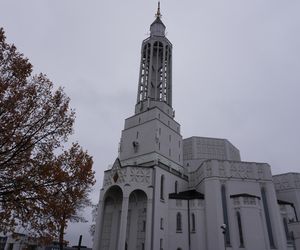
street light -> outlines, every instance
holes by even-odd
[[[226,224],[222,224],[221,227],[224,238],[224,246],[225,250],[226,250],[226,235],[227,225]]]

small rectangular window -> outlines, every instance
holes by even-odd
[[[163,250],[163,239],[160,239],[160,250]]]
[[[146,230],[146,222],[147,221],[143,220],[143,225],[142,232],[145,232]]]
[[[138,130],[136,134],[136,139],[138,139],[139,135],[139,134]]]
[[[160,229],[164,230],[162,229],[164,229],[163,224],[163,218],[161,218],[160,221]]]

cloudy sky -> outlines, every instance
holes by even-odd
[[[240,150],[243,161],[268,162],[274,174],[292,171],[300,171],[300,103],[300,1],[296,0],[209,0],[190,0],[186,1],[172,0],[161,0],[161,9],[169,40],[173,43],[173,106],[176,111],[176,120],[181,123],[183,138],[195,135],[228,139]],[[93,202],[97,202],[104,171],[116,158],[118,145],[125,118],[133,115],[136,96],[139,67],[141,42],[149,33],[149,26],[154,19],[157,3],[153,0],[106,0],[25,0],[0,0],[0,26],[4,27],[8,42],[13,43],[33,63],[35,73],[44,72],[58,86],[63,86],[77,115],[75,130],[72,140],[77,140],[94,158],[94,168],[96,172],[97,183],[92,194]],[[89,223],[70,225],[66,237],[72,245],[77,244],[79,235],[83,233],[83,243],[92,246],[88,233]],[[86,218],[90,218],[88,210]]]

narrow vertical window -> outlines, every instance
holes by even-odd
[[[164,185],[165,179],[164,175],[161,176],[160,191],[160,199],[163,200],[164,200]]]
[[[160,120],[160,114],[159,112],[158,117]]]
[[[179,192],[178,191],[178,181],[175,181],[175,193]]]
[[[240,212],[237,212],[236,214],[237,218],[238,228],[239,233],[240,247],[244,247],[244,241],[243,237],[242,224],[241,219]]]
[[[146,230],[146,222],[147,221],[143,220],[143,225],[142,232],[145,232]]]
[[[274,240],[272,231],[272,227],[270,217],[267,201],[266,193],[265,188],[262,188],[261,190],[263,206],[264,208],[265,216],[267,227],[267,228],[269,239],[270,246],[271,248],[275,248]]]
[[[163,224],[163,218],[161,218],[160,221],[160,229],[164,229]]]
[[[161,135],[161,128],[159,128],[159,135]]]
[[[223,212],[223,216],[224,224],[226,224],[226,232],[225,237],[226,245],[230,246],[230,241],[229,224],[227,208],[226,193],[225,185],[222,185],[221,188],[222,204]]]
[[[160,141],[158,145],[159,151],[160,149]]]
[[[141,122],[141,117],[139,117],[139,125]]]
[[[291,237],[289,232],[288,227],[287,219],[285,218],[283,218],[283,222],[286,235],[287,240],[288,242],[291,241]]]
[[[181,232],[182,230],[182,218],[181,213],[178,212],[176,216],[176,230],[177,232]]]
[[[163,239],[160,239],[160,250],[163,250]]]
[[[136,139],[138,139],[139,135],[139,134],[138,130],[136,134]]]
[[[194,232],[196,231],[195,219],[195,215],[193,212],[191,215],[192,227],[191,231]]]
[[[169,142],[171,142],[171,135],[169,135]]]
[[[170,121],[168,121],[168,126],[170,126]]]

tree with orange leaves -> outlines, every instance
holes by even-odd
[[[67,226],[67,222],[76,218],[79,209],[88,204],[88,194],[95,181],[92,168],[93,162],[91,156],[76,143],[68,150],[64,151],[62,147],[72,132],[75,117],[75,113],[69,106],[69,99],[60,87],[54,91],[52,82],[43,74],[32,76],[32,65],[22,54],[17,51],[15,46],[6,43],[3,29],[1,27],[0,32],[0,221],[0,232],[13,232],[19,226],[38,236],[50,239],[59,238],[63,241],[63,233]]]

